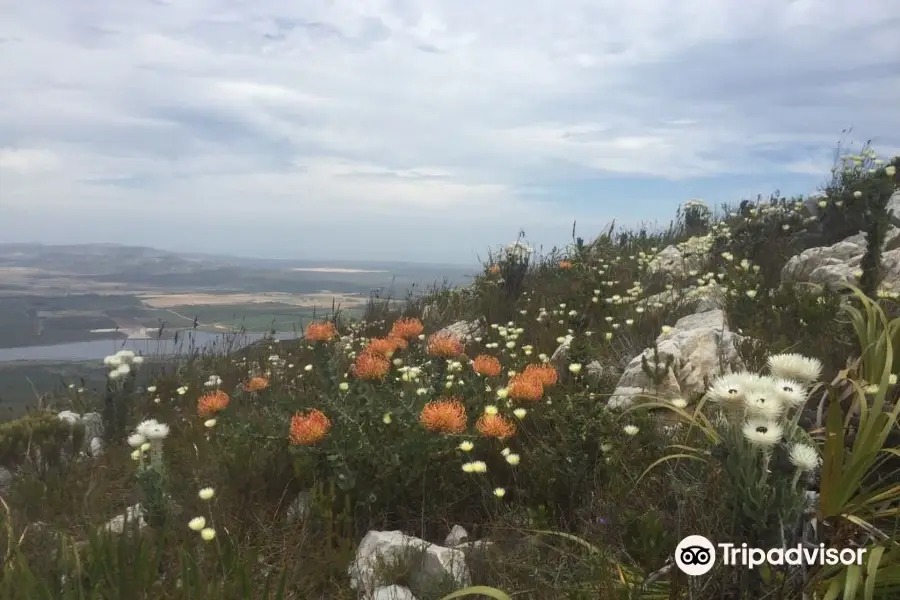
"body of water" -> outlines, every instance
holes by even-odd
[[[262,333],[227,334],[195,331],[189,331],[179,335],[177,343],[172,339],[140,339],[96,340],[41,346],[34,346],[15,348],[0,348],[0,362],[25,361],[84,361],[95,360],[102,361],[104,357],[124,349],[131,350],[138,354],[149,357],[170,356],[186,353],[198,349],[221,352],[237,349],[263,337]]]

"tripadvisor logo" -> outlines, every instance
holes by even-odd
[[[724,566],[741,567],[752,569],[762,565],[808,565],[806,566],[862,565],[866,548],[827,548],[824,544],[808,547],[799,544],[794,547],[765,549],[750,547],[746,544],[721,543],[714,545],[706,536],[692,535],[683,539],[675,549],[675,563],[681,571],[690,576],[706,575],[715,565],[717,554]]]

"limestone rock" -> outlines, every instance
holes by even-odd
[[[125,513],[116,516],[106,523],[102,528],[104,531],[116,534],[121,534],[135,526],[135,521],[138,530],[144,529],[147,525],[144,516],[143,508],[139,502],[127,508]]]
[[[92,456],[99,456],[103,449],[103,442],[104,428],[101,415],[96,412],[87,413],[80,415],[72,411],[66,410],[58,413],[57,418],[68,423],[73,426],[79,424],[84,425],[84,450]]]
[[[860,262],[866,250],[865,233],[859,233],[830,246],[810,248],[789,259],[782,270],[782,283],[812,283],[834,288],[846,283],[858,284],[858,279],[855,273],[860,268]],[[883,287],[891,291],[900,291],[900,248],[883,253],[882,257],[884,269]],[[891,227],[886,236],[886,243],[893,241],[900,233],[900,229]],[[900,197],[896,194],[891,198],[894,203],[900,206]]]
[[[457,546],[468,541],[469,535],[465,528],[457,524],[451,528],[451,530],[445,540],[445,546],[450,547]]]
[[[410,586],[414,589],[427,589],[430,583],[450,578],[459,588],[471,585],[471,577],[467,567],[463,550],[443,547],[403,533],[399,531],[377,531],[373,530],[368,532],[360,543],[353,561],[348,568],[348,573],[352,587],[360,591],[367,597],[371,597],[379,586],[390,585],[391,582],[381,580],[383,574],[379,572],[381,567],[402,561],[412,559],[412,571],[409,576]]]
[[[483,326],[477,321],[466,321],[462,320],[454,323],[440,330],[437,334],[449,334],[455,336],[465,343],[471,343],[475,337],[479,337],[483,332]]]
[[[305,520],[309,514],[311,506],[311,496],[309,491],[301,491],[298,495],[291,503],[288,507],[285,514],[285,520],[289,523]]]
[[[636,397],[644,395],[662,399],[672,399],[678,397],[686,397],[703,392],[706,387],[706,380],[728,371],[739,364],[740,360],[735,345],[740,338],[725,327],[723,310],[716,309],[690,315],[679,320],[671,330],[658,336],[656,345],[659,361],[663,364],[670,359],[671,367],[658,384],[654,384],[643,370],[642,357],[653,363],[653,348],[649,348],[631,360],[625,369],[607,405],[610,408],[621,408],[630,405]]]
[[[408,588],[397,585],[389,585],[376,588],[372,597],[372,600],[416,600],[416,598]]]

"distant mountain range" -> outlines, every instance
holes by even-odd
[[[478,265],[467,266],[405,262],[336,261],[265,259],[194,253],[179,253],[147,247],[110,244],[51,245],[35,243],[0,243],[0,268],[31,269],[101,282],[118,282],[137,286],[166,287],[228,287],[229,282],[241,281],[244,287],[274,289],[262,282],[285,282],[294,291],[292,283],[316,284],[328,289],[328,284],[352,283],[361,289],[367,286],[382,286],[392,280],[401,287],[414,283],[421,285],[445,281],[455,285],[464,283],[479,269]]]

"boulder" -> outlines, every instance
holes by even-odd
[[[399,531],[377,531],[373,530],[368,532],[359,545],[355,557],[348,570],[351,586],[370,599],[378,587],[390,585],[394,582],[383,580],[384,574],[379,571],[387,565],[402,563],[409,559],[412,571],[409,576],[410,586],[414,589],[427,589],[435,582],[450,579],[459,588],[471,585],[471,578],[466,562],[464,553],[461,549],[443,547],[403,533]]]
[[[416,598],[408,588],[397,585],[389,585],[376,588],[372,597],[372,600],[416,600]]]
[[[483,332],[483,326],[477,321],[466,321],[462,320],[454,323],[440,330],[437,334],[449,334],[455,336],[465,343],[471,343],[477,337],[481,336]]]
[[[740,362],[736,347],[740,337],[727,329],[723,310],[715,309],[683,317],[667,332],[657,337],[656,349],[659,362],[663,365],[670,360],[672,365],[661,378],[659,383],[652,382],[643,369],[643,357],[653,366],[654,348],[649,348],[631,360],[625,369],[607,405],[610,409],[629,406],[637,396],[644,396],[669,400],[679,397],[687,398],[705,391],[708,380],[739,366]]]
[[[66,410],[57,414],[57,418],[68,423],[73,426],[80,423],[84,426],[84,451],[91,456],[99,456],[103,450],[103,442],[104,428],[101,415],[96,412],[87,413],[80,415],[72,411]]]
[[[845,283],[858,284],[857,272],[866,249],[865,234],[860,233],[829,246],[810,248],[789,259],[783,268],[781,273],[783,283],[812,283],[836,289]],[[884,271],[883,288],[893,292],[900,291],[900,248],[882,253],[882,262]],[[886,244],[892,242],[900,233],[900,229],[892,227],[886,235]],[[900,205],[900,195],[896,201]]]

